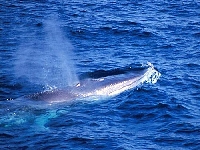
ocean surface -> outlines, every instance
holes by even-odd
[[[113,0],[99,0],[95,1],[83,0],[0,0],[0,149],[4,150],[17,149],[29,150],[34,149],[53,149],[90,150],[95,149],[132,150],[136,149],[171,150],[200,149],[200,0],[125,0],[121,1]],[[128,68],[134,70],[143,66],[150,61],[162,75],[156,84],[144,84],[137,88],[122,93],[116,96],[98,100],[93,99],[87,100],[80,100],[58,104],[47,105],[39,102],[36,106],[20,97],[38,92],[77,84],[80,79],[90,77],[101,77],[105,75],[121,73]]]

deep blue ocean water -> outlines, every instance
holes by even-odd
[[[0,5],[0,149],[7,149],[126,149],[164,149],[200,149],[200,28],[200,2],[196,0],[163,0],[159,1],[155,0],[140,1],[136,0],[113,1],[101,0],[96,1],[66,0],[1,0]],[[71,102],[47,106],[43,104],[33,105],[29,102],[16,100],[25,95],[57,87],[61,88],[77,82],[79,78],[94,74],[99,76],[109,70],[117,69],[122,70],[126,68],[141,66],[147,62],[151,62],[162,75],[155,85],[145,84],[139,88],[128,91],[114,97],[98,100],[87,100]]]

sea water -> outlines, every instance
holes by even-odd
[[[200,141],[200,91],[200,59],[200,39],[200,4],[198,0],[184,1],[163,0],[159,1],[132,1],[128,0],[120,1],[70,1],[66,0],[58,1],[51,0],[39,1],[30,0],[24,1],[0,1],[0,121],[0,149],[7,149],[134,149],[199,149]],[[95,76],[100,77],[107,73],[116,74],[125,71],[129,68],[137,69],[147,62],[151,62],[162,75],[156,84],[147,84],[114,97],[97,101],[78,101],[55,105],[47,105],[41,102],[36,105],[29,101],[18,99],[25,95],[76,84],[80,78]]]

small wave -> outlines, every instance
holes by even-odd
[[[115,35],[124,35],[131,36],[135,36],[143,38],[146,38],[156,36],[153,32],[144,30],[140,28],[133,29],[129,28],[119,27],[115,27],[105,26],[100,28],[103,32],[107,32],[111,33]]]
[[[4,139],[10,138],[14,138],[16,136],[14,136],[9,133],[2,133],[1,132],[0,137]]]
[[[79,137],[73,137],[66,140],[69,141],[82,143],[87,143],[91,141],[92,141],[92,139]]]
[[[129,20],[124,20],[126,21],[121,21],[120,24],[129,26],[130,25],[140,25],[140,23],[138,22],[133,21]]]

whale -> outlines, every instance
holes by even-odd
[[[137,87],[141,85],[146,82],[148,83],[152,83],[152,84],[156,83],[159,78],[162,75],[154,68],[153,64],[149,63],[148,62],[147,67],[146,67],[142,69],[120,74],[113,75],[109,75],[104,77],[96,78],[87,78],[82,80],[77,84],[73,86],[69,86],[65,88],[61,89],[57,89],[49,90],[37,93],[36,93],[26,96],[26,98],[33,100],[40,101],[44,101],[50,103],[56,103],[74,100],[81,99],[91,99],[95,100],[103,98],[112,97],[118,95],[123,92]]]
[[[70,104],[76,104],[76,102],[85,102],[97,100],[108,100],[112,97],[116,96],[126,91],[130,91],[141,86],[146,83],[155,84],[161,75],[154,67],[150,62],[146,65],[138,68],[134,66],[133,68],[129,69],[120,68],[119,70],[113,72],[113,70],[109,71],[95,71],[90,73],[83,77],[79,77],[80,79],[79,83],[74,85],[63,88],[56,88],[51,90],[47,90],[30,94],[11,100],[1,103],[2,107],[5,111],[0,119],[0,125],[6,127],[10,127],[23,124],[24,123],[29,122],[38,129],[45,130],[49,128],[46,125],[50,119],[55,118],[61,114],[69,111],[65,109],[65,106],[73,106]]]

